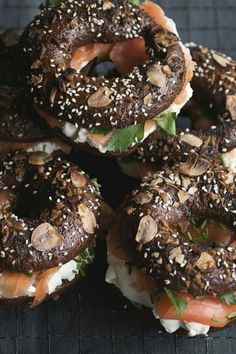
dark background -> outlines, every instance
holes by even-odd
[[[115,289],[104,283],[104,274],[106,266],[104,258],[104,245],[99,243],[96,260],[86,280],[76,286],[58,301],[43,304],[34,310],[22,309],[0,309],[0,353],[35,354],[41,353],[70,354],[78,353],[99,354],[103,353],[130,354],[147,353],[178,354],[193,353],[200,354],[211,353],[218,354],[236,352],[236,336],[234,327],[210,333],[208,337],[200,337],[190,338],[181,334],[175,335],[170,335],[166,333],[155,323],[129,305]],[[236,58],[236,43],[235,39],[236,19],[236,0],[167,0],[158,2],[164,7],[168,16],[174,19],[183,41],[194,41],[223,51]],[[101,159],[84,156],[79,159],[80,165],[93,175],[97,174],[100,180],[107,186],[102,190],[109,200],[112,193],[116,198],[116,203],[121,199],[124,192],[124,185],[127,192],[130,187],[124,178],[119,176],[116,166]],[[30,21],[35,14],[40,1],[34,0],[0,0],[0,31],[12,27],[22,27]],[[106,169],[106,177],[101,176]]]

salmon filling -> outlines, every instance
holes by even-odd
[[[62,265],[44,271],[30,272],[26,274],[18,272],[6,271],[1,272],[0,277],[0,298],[12,299],[20,297],[27,297],[34,298],[31,307],[39,305],[47,296],[52,294],[62,287],[64,282],[70,282],[74,280],[76,276],[84,277],[84,276],[87,265],[91,263],[94,257],[94,245],[91,245],[78,256],[74,259]]]
[[[124,296],[136,305],[150,307],[153,311],[154,316],[158,319],[168,332],[172,333],[181,327],[187,330],[190,336],[207,333],[211,327],[225,327],[236,315],[236,296],[233,294],[227,295],[220,298],[211,297],[195,298],[188,294],[173,292],[167,289],[163,293],[158,292],[158,285],[147,275],[142,273],[134,264],[126,252],[121,246],[120,237],[119,223],[117,222],[107,239],[108,269],[106,275],[106,281],[117,286]],[[208,228],[208,236],[211,241],[216,236],[215,243],[233,246],[234,239],[230,230],[220,225],[209,220],[204,226],[201,231],[205,232]],[[199,234],[192,225],[184,220],[180,227],[190,232]],[[173,298],[176,298],[181,306],[176,307]],[[235,298],[235,302],[231,301]]]

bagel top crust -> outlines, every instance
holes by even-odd
[[[12,270],[22,272],[36,271],[51,268],[65,263],[79,255],[96,237],[100,221],[100,195],[84,173],[76,166],[57,155],[52,156],[44,153],[28,153],[18,151],[0,157],[0,236],[0,270]],[[7,197],[11,202],[7,204],[3,199]]]
[[[34,102],[54,117],[67,121],[80,127],[91,128],[95,126],[100,126],[105,129],[121,128],[144,121],[159,114],[169,107],[181,90],[185,80],[186,67],[183,53],[177,36],[159,26],[142,10],[125,0],[109,1],[109,8],[107,8],[107,0],[69,1],[61,3],[58,8],[49,8],[42,11],[27,28],[23,34],[20,46],[21,62],[30,86]],[[141,67],[135,67],[131,73],[124,77],[115,77],[110,79],[102,77],[95,78],[84,75],[69,67],[74,53],[77,48],[91,43],[114,43],[128,40],[142,36],[146,42],[149,58],[147,63]],[[144,98],[151,93],[152,103]]]
[[[122,244],[137,266],[156,280],[159,288],[166,286],[174,290],[187,292],[194,296],[217,295],[229,293],[236,290],[236,249],[231,247],[223,248],[214,248],[194,243],[179,233],[178,228],[178,222],[184,218],[197,217],[212,218],[222,222],[235,230],[236,224],[235,174],[231,174],[227,169],[223,168],[219,161],[207,161],[197,155],[193,154],[188,162],[171,169],[167,168],[154,175],[153,179],[147,177],[135,192],[128,199],[121,215],[121,232]]]
[[[236,119],[236,62],[224,54],[211,49],[190,45],[190,49],[193,59],[197,64],[191,84],[194,91],[194,96],[201,104],[204,103],[206,104],[215,111],[217,115],[226,119]]]
[[[33,109],[30,97],[23,89],[5,86],[0,86],[0,142],[35,142],[44,140],[52,138],[51,132],[47,125],[39,118]]]
[[[214,126],[210,129],[205,131],[200,130],[198,131],[186,129],[187,130],[177,130],[176,136],[162,136],[159,131],[154,132],[146,141],[141,144],[135,152],[134,156],[143,162],[154,162],[162,165],[167,163],[171,165],[177,162],[182,162],[186,161],[191,153],[195,152],[205,159],[217,159],[222,154],[232,150],[236,147],[236,126],[234,121],[227,121],[218,126]]]

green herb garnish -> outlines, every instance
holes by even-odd
[[[183,312],[187,310],[187,305],[188,305],[186,301],[174,292],[169,289],[165,287],[164,286],[164,290],[170,300],[172,304],[176,310],[176,317],[179,317],[181,311],[182,312]]]
[[[75,260],[77,264],[77,270],[76,274],[78,274],[82,276],[85,276],[85,272],[87,265],[91,263],[93,261],[94,257],[95,243],[93,243],[90,245],[75,258]]]
[[[234,312],[226,316],[228,320],[229,318],[230,320],[235,318],[236,316],[236,312]]]
[[[218,323],[219,322],[221,321],[217,318],[218,317],[212,316],[211,320],[214,322]]]
[[[24,272],[25,275],[29,277],[32,277],[33,273],[34,272]]]
[[[101,185],[98,181],[97,178],[93,178],[92,180],[91,178],[91,181],[93,185],[98,192],[100,191]]]
[[[221,229],[225,231],[227,228],[224,224],[220,223],[219,224],[221,228]]]
[[[125,262],[125,265],[128,269],[128,274],[131,275],[133,266],[134,266],[134,263],[130,261],[129,262]]]
[[[199,237],[192,238],[195,240],[193,241],[196,241],[202,238],[203,239],[207,239],[208,237],[209,231],[207,227],[206,229],[207,222],[208,224],[208,219],[200,219],[190,218],[190,222],[194,229],[199,235]]]
[[[144,124],[137,124],[124,128],[116,129],[114,130],[110,140],[108,142],[107,146],[107,150],[113,152],[122,152],[127,151],[129,147],[131,147],[133,143],[136,143],[142,141],[144,137]],[[95,127],[90,131],[94,134],[107,135],[110,131],[108,130],[97,127]]]
[[[154,118],[154,120],[159,126],[165,134],[174,136],[175,134],[176,136],[176,113],[168,113],[166,114],[161,114],[161,115]]]
[[[236,304],[236,295],[232,294],[225,294],[227,295],[222,295],[219,297],[221,301],[225,302],[226,304],[231,305]]]
[[[132,145],[142,141],[144,138],[144,123],[138,123],[140,124],[133,125],[123,128],[113,130],[112,135],[107,145],[107,150],[113,152],[123,152],[128,150]],[[170,135],[176,135],[176,113],[166,113],[168,114],[163,114],[154,118],[154,120],[164,133]],[[91,134],[97,134],[105,136],[112,131],[98,127],[95,127],[91,129]]]
[[[140,5],[141,1],[139,0],[130,0],[130,2],[136,5]]]
[[[128,127],[114,130],[114,131],[111,138],[108,143],[107,147],[108,151],[117,152],[122,152],[126,151],[131,147],[133,143],[137,143],[143,140],[144,136],[144,124],[139,124],[135,125],[132,125]]]

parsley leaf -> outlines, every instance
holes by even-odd
[[[101,185],[98,181],[97,178],[93,178],[92,180],[91,178],[91,181],[93,185],[98,192],[100,191]]]
[[[95,244],[94,242],[91,244],[75,258],[75,260],[77,264],[77,268],[76,273],[82,276],[85,276],[85,271],[87,267],[87,265],[91,263],[93,260],[94,258]]]
[[[220,296],[220,300],[228,304],[229,305],[231,305],[236,304],[236,295],[232,294],[228,294]]]
[[[214,322],[218,323],[219,322],[221,321],[217,318],[218,317],[212,316],[211,320]]]
[[[176,135],[176,113],[171,112],[173,113],[162,114],[159,116],[153,118],[154,120],[167,135]]]
[[[236,312],[232,312],[234,313],[230,313],[230,314],[226,316],[228,320],[229,318],[230,320],[235,318],[236,316]]]
[[[131,275],[133,266],[134,266],[134,263],[131,261],[127,261],[126,263],[125,261],[125,266],[126,266],[128,270],[128,274]]]
[[[113,134],[111,138],[108,143],[107,147],[108,151],[117,152],[122,152],[127,151],[129,147],[131,147],[133,143],[142,141],[144,137],[144,124],[139,124],[135,125],[132,125],[128,127],[114,130]]]
[[[130,0],[130,2],[136,5],[140,5],[141,1],[139,0]]]
[[[165,287],[164,286],[164,290],[172,304],[176,310],[176,317],[179,317],[181,311],[182,312],[183,312],[187,310],[187,305],[188,305],[186,301],[174,292],[169,289]]]

